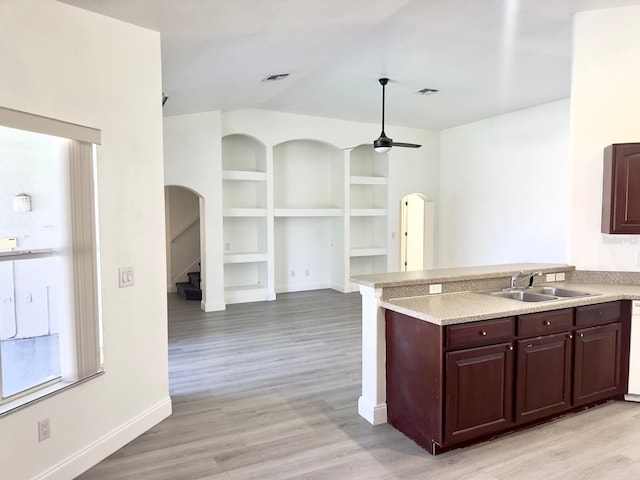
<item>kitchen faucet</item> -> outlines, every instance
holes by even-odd
[[[526,273],[522,271],[511,276],[510,287],[511,289],[515,288],[516,282],[522,278],[529,278],[528,287],[526,288],[532,288],[533,286],[534,277],[543,275],[541,271],[536,272]]]

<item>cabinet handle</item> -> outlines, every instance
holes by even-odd
[[[527,348],[531,348],[533,345],[532,344],[528,344],[527,347]]]
[[[579,335],[580,337],[584,337],[584,333],[580,333]]]
[[[512,345],[510,345],[506,348],[511,351],[515,349],[514,348]]]
[[[569,334],[567,338],[570,339],[574,338],[573,337],[573,335]]]
[[[548,320],[546,320],[542,323],[546,326],[550,326],[551,324],[552,323]]]
[[[483,336],[487,336],[487,332],[485,331],[480,331],[480,335]]]

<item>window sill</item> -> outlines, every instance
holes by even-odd
[[[104,370],[99,372],[81,380],[72,382],[60,381],[48,386],[39,389],[23,395],[13,400],[10,400],[3,404],[0,404],[0,417],[4,416],[36,403],[75,386],[79,385],[104,374]]]

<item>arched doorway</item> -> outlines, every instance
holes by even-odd
[[[400,271],[423,270],[433,268],[434,205],[431,199],[421,193],[411,193],[402,198],[400,204]]]
[[[202,292],[200,288],[201,278],[201,243],[200,220],[200,197],[190,189],[179,186],[165,186],[165,209],[167,256],[167,292],[172,293],[178,293],[184,298],[190,300],[202,300]]]

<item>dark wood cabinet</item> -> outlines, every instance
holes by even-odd
[[[529,422],[568,410],[571,404],[571,374],[572,368],[573,334],[567,332],[517,341],[516,402],[515,414],[517,423]]]
[[[449,443],[462,441],[503,430],[513,425],[513,384],[514,352],[511,342],[450,352],[446,353],[446,403],[445,442]]]
[[[621,371],[620,364],[622,340],[621,335],[621,323],[613,323],[607,325],[576,330],[574,380],[574,390],[573,401],[574,405],[580,405],[611,397],[624,392],[621,388]]]
[[[387,408],[388,422],[434,454],[536,423],[613,398],[621,398],[626,391],[628,380],[631,305],[628,300],[599,304],[441,327],[416,318],[388,310],[386,314],[387,372]]]
[[[602,223],[601,232],[611,234],[640,234],[640,143],[626,143],[624,144],[614,144],[605,148],[604,153]]]

